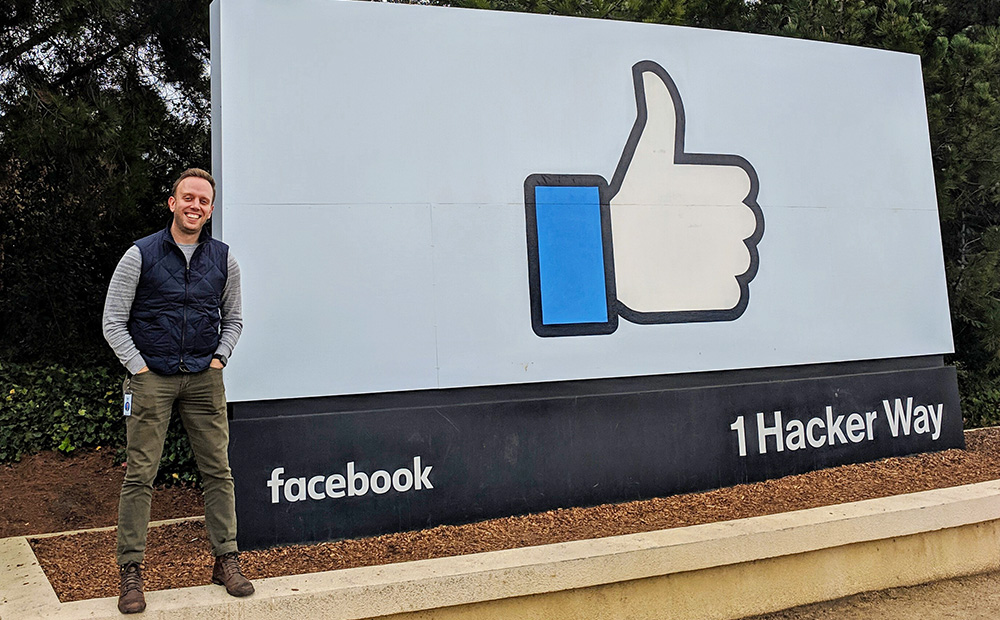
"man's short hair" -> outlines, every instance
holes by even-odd
[[[190,168],[182,172],[173,184],[170,195],[176,197],[176,193],[179,185],[185,178],[195,177],[207,180],[211,185],[213,192],[212,202],[214,205],[216,193],[216,184],[214,179],[210,173],[200,168]]]

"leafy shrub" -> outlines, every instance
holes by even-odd
[[[984,373],[970,373],[964,364],[956,362],[964,423],[966,428],[973,428],[991,426],[1000,424],[1000,378],[991,377]]]
[[[67,454],[79,448],[95,448],[99,446],[117,448],[117,461],[124,461],[125,425],[122,419],[122,402],[121,385],[125,373],[119,369],[98,366],[81,369],[69,369],[61,365],[40,363],[22,364],[0,362],[0,463],[20,460],[23,455],[45,450],[57,450]],[[197,480],[197,468],[182,426],[175,416],[168,432],[158,476],[158,482],[193,482]]]

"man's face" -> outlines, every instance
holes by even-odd
[[[197,177],[189,177],[182,180],[178,186],[175,195],[168,197],[168,205],[173,214],[173,226],[180,232],[190,235],[200,234],[201,230],[211,215],[214,207],[213,200],[213,191],[211,185],[207,180]]]

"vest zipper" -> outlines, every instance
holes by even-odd
[[[187,260],[185,270],[185,291],[182,315],[182,335],[180,355],[180,367],[184,369],[184,356],[186,337],[187,319],[189,302],[190,266],[198,252],[202,248],[202,243],[200,240],[191,256],[190,260]]]
[[[190,274],[190,263],[189,261],[185,269],[185,292],[183,308],[182,333],[182,337],[180,351],[180,367],[181,369],[185,368],[184,357],[186,335],[187,319],[188,303]]]

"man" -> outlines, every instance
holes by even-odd
[[[153,482],[157,472],[171,413],[175,403],[201,472],[205,499],[205,521],[215,558],[212,579],[234,596],[252,595],[254,587],[241,573],[237,552],[234,489],[228,458],[228,422],[222,371],[242,331],[240,270],[227,245],[214,239],[203,230],[214,209],[215,181],[206,170],[188,169],[177,178],[167,202],[173,218],[166,229],[136,241],[119,262],[110,283],[103,316],[104,335],[129,373],[124,383],[127,436],[127,470],[120,497],[118,527],[117,560],[120,570],[120,596],[117,608],[123,613],[136,613],[145,610],[141,569],[144,556]]]

